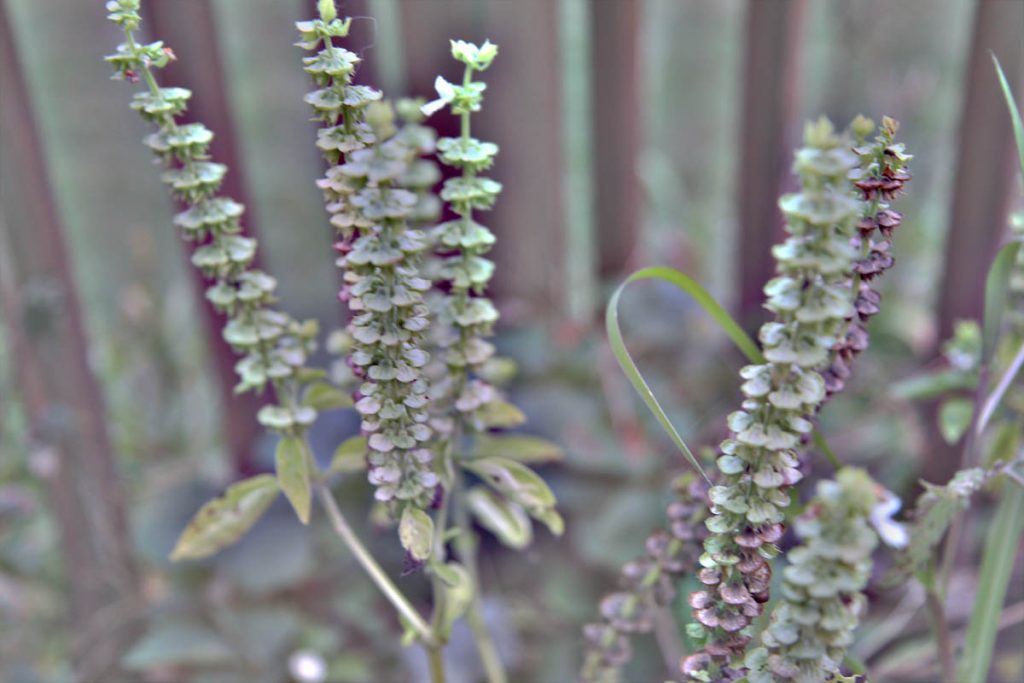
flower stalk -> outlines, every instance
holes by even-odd
[[[902,168],[907,157],[891,142],[897,126],[888,119],[874,147],[850,149],[825,118],[805,129],[805,147],[797,151],[794,168],[801,181],[801,192],[783,196],[778,203],[786,218],[787,241],[773,249],[778,275],[765,286],[766,306],[776,317],[759,330],[766,363],[742,368],[743,408],[728,416],[729,436],[721,445],[717,464],[724,482],[710,489],[711,515],[705,523],[711,534],[705,542],[698,577],[706,588],[689,596],[696,620],[687,630],[704,648],[681,662],[683,676],[696,681],[731,680],[741,677],[742,657],[751,638],[749,627],[769,598],[772,559],[777,555],[790,497],[788,489],[802,478],[798,453],[812,429],[812,420],[830,392],[841,388],[849,355],[865,348],[867,340],[859,324],[877,311],[879,297],[861,280],[888,267],[881,244],[870,240],[875,229],[890,231],[899,216],[882,203],[896,195],[909,177]],[[858,142],[870,133],[869,123],[860,119],[854,124]],[[857,184],[858,197],[852,195],[851,180]]]
[[[359,58],[353,52],[333,45],[332,38],[346,36],[351,20],[321,19],[297,23],[302,38],[297,45],[316,53],[304,59],[305,68],[319,88],[305,97],[324,127],[319,130],[317,144],[331,166],[319,183],[339,237],[335,245],[344,283],[338,298],[347,303],[352,316],[346,331],[353,342],[348,362],[360,383],[355,403],[367,441],[370,482],[376,487],[376,499],[389,503],[396,518],[409,506],[421,510],[432,504],[439,481],[429,444],[433,436],[428,420],[428,384],[421,373],[430,356],[424,348],[424,335],[429,323],[423,296],[432,283],[420,274],[421,253],[428,247],[424,232],[410,228],[409,218],[417,204],[417,196],[399,184],[418,156],[434,147],[431,135],[414,139],[397,135],[390,106],[382,104],[380,91],[351,82]],[[412,548],[401,535],[407,551]]]
[[[659,610],[670,605],[676,596],[675,580],[695,563],[701,551],[701,542],[706,535],[703,523],[707,513],[707,485],[693,474],[688,473],[678,478],[674,484],[677,499],[669,504],[666,513],[670,523],[668,530],[657,530],[647,537],[643,556],[624,565],[620,577],[621,590],[605,596],[598,607],[603,621],[586,624],[583,630],[586,652],[579,679],[583,683],[609,683],[619,680],[622,666],[632,658],[631,635],[652,631]]]
[[[273,390],[277,403],[264,406],[256,417],[263,426],[280,434],[288,448],[279,448],[278,468],[281,486],[303,524],[308,522],[311,502],[310,480],[317,475],[304,437],[309,426],[316,420],[318,407],[333,407],[337,400],[330,386],[318,381],[322,374],[304,367],[316,347],[318,324],[313,320],[299,322],[275,308],[277,280],[252,265],[258,241],[240,234],[244,207],[230,198],[216,195],[228,167],[209,159],[208,148],[214,134],[201,123],[179,125],[175,118],[184,112],[191,94],[186,88],[160,87],[152,71],[174,60],[173,52],[160,41],[138,44],[134,35],[140,25],[139,0],[113,0],[106,5],[109,19],[122,28],[125,40],[106,60],[115,69],[115,78],[147,84],[147,90],[135,95],[131,107],[158,129],[144,140],[165,168],[161,179],[187,208],[176,215],[173,222],[183,231],[185,239],[198,244],[190,260],[210,282],[205,294],[217,310],[229,316],[222,336],[242,357],[234,367],[240,379],[235,392]]]
[[[818,482],[816,497],[808,503],[805,512],[795,519],[794,528],[802,543],[787,553],[789,564],[784,571],[780,601],[771,613],[771,622],[761,634],[762,646],[751,651],[746,657],[747,679],[750,683],[819,683],[840,674],[840,667],[867,600],[862,592],[870,575],[872,552],[879,542],[869,520],[873,509],[890,494],[873,482],[865,471],[855,468],[843,468],[834,479]]]

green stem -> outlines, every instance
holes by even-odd
[[[404,595],[394,584],[346,522],[329,488],[325,485],[319,485],[319,492],[321,500],[336,533],[350,550],[371,579],[416,633],[427,648],[432,651],[439,645],[432,630]]]
[[[441,648],[437,647],[433,647],[428,649],[431,683],[446,683],[446,677],[443,658],[443,652]]]
[[[459,528],[459,535],[455,538],[460,558],[468,573],[472,582],[473,596],[467,612],[467,621],[469,626],[489,683],[506,683],[507,677],[499,652],[486,624],[481,608],[481,595],[475,543],[475,539],[465,506],[461,504],[455,508],[456,523]],[[462,487],[461,475],[456,473],[454,490],[461,495]]]
[[[461,114],[461,137],[464,143],[470,139],[470,119],[471,113],[467,111]],[[473,68],[469,65],[467,65],[464,72],[463,86],[468,87],[472,81]]]
[[[159,94],[159,87],[148,66],[143,61],[142,66],[143,76],[152,94]],[[133,32],[125,27],[124,32],[127,43],[134,54],[138,57],[139,47],[133,36]]]
[[[942,683],[956,683],[955,678],[956,667],[953,657],[954,649],[942,599],[939,594],[937,589],[934,585],[927,588],[927,603],[936,640],[937,651],[940,659],[940,671]]]
[[[447,526],[447,519],[453,493],[452,487],[451,464],[451,442],[445,444],[442,453],[442,470],[448,474],[448,488],[441,500],[441,504],[435,519],[433,542],[432,561],[443,565],[446,561],[446,549],[445,538]],[[434,633],[438,633],[444,614],[444,584],[435,572],[431,580],[433,611],[431,626]]]

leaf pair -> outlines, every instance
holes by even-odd
[[[202,559],[237,541],[254,525],[276,498],[279,492],[284,492],[302,524],[309,524],[312,500],[311,483],[312,458],[305,440],[295,437],[285,437],[279,441],[275,457],[277,476],[262,474],[239,481],[229,486],[223,495],[205,503],[194,516],[180,536],[170,556],[171,561]]]
[[[467,461],[462,466],[478,476],[513,504],[525,510],[527,514],[548,527],[552,534],[558,536],[564,532],[564,521],[555,508],[556,498],[544,480],[531,469],[521,463],[506,457],[490,456]],[[506,525],[516,517],[515,507],[503,506],[501,518],[488,518],[489,528]],[[492,503],[499,500],[491,497]],[[516,533],[510,539],[515,541]]]

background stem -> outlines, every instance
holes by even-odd
[[[940,663],[942,683],[955,683],[955,663],[953,657],[953,644],[945,614],[944,603],[937,589],[933,586],[927,590],[927,605],[931,616],[932,626],[934,630]]]
[[[458,504],[455,509],[456,523],[460,531],[455,541],[460,559],[470,576],[473,586],[473,596],[467,612],[467,621],[473,635],[474,641],[489,683],[506,683],[507,675],[495,642],[488,629],[481,608],[481,594],[476,552],[476,540],[461,494],[463,489],[461,475],[456,473],[452,494],[458,496]]]
[[[439,647],[430,647],[428,650],[430,669],[431,683],[446,683],[446,678],[443,657],[443,650]]]

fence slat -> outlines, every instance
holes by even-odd
[[[50,184],[11,25],[4,4],[0,3],[0,168],[0,296],[17,386],[28,418],[32,455],[47,487],[58,531],[69,589],[73,665],[77,680],[111,680],[137,617],[136,582],[125,510],[125,498],[114,458],[101,391],[88,363],[88,346],[70,259]]]
[[[613,278],[632,266],[641,231],[641,201],[637,162],[641,145],[642,97],[639,40],[640,16],[643,3],[632,0],[605,0],[591,3],[592,44],[596,47],[592,55],[593,90],[592,101],[594,140],[597,236],[599,240],[599,270],[602,276]]]
[[[505,0],[436,0],[428,2],[402,2],[402,33],[406,49],[406,71],[411,93],[433,97],[434,76],[441,73],[451,80],[461,77],[461,71],[450,57],[449,38],[482,42],[486,37],[500,45],[500,55],[486,75],[488,87],[482,112],[473,118],[474,135],[497,143],[502,147],[491,176],[506,184],[494,211],[479,216],[499,237],[492,256],[498,264],[492,288],[506,322],[565,316],[566,302],[564,214],[562,200],[563,160],[561,129],[561,97],[558,1],[509,2]],[[442,135],[458,134],[455,119],[438,115],[431,123],[437,125]]]
[[[1024,46],[1020,39],[1020,29],[1024,24],[1024,3],[998,0],[980,0],[975,7],[975,21],[964,87],[958,151],[937,313],[937,333],[933,355],[938,353],[941,342],[949,338],[958,319],[981,320],[986,274],[1007,227],[1007,213],[1019,187],[1014,170],[1016,155],[1010,120],[991,59],[991,52],[998,56],[1009,81],[1015,86],[1021,81]],[[923,460],[922,479],[939,483],[947,481],[957,469],[960,461],[960,446],[949,446],[939,434],[935,417],[939,407],[934,403],[929,406],[929,456]]]
[[[798,104],[800,33],[805,5],[804,0],[748,0],[746,7],[744,74],[742,104],[741,153],[736,189],[739,210],[738,269],[739,285],[738,310],[741,321],[750,330],[756,329],[763,320],[763,285],[774,275],[774,263],[770,256],[771,246],[781,237],[783,220],[776,201],[789,175],[792,141],[786,134],[791,128]]]
[[[258,235],[255,205],[250,199],[245,171],[235,131],[223,65],[221,60],[215,15],[209,0],[177,0],[173,2],[150,2],[143,5],[146,20],[143,25],[154,38],[162,40],[175,51],[178,58],[161,71],[160,76],[165,84],[186,87],[194,92],[182,121],[201,121],[215,133],[210,149],[211,154],[217,161],[227,164],[230,170],[222,186],[222,192],[247,206],[243,234]],[[266,399],[254,393],[235,395],[233,388],[238,380],[233,369],[238,357],[220,335],[227,318],[215,310],[204,294],[208,283],[200,272],[189,264],[188,271],[193,282],[197,305],[202,312],[205,332],[204,336],[221,405],[222,424],[226,449],[238,474],[251,474],[254,470],[254,440],[257,434],[255,415]],[[184,243],[188,255],[197,246]],[[174,229],[168,221],[167,230]]]

